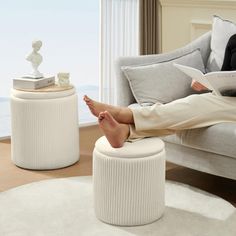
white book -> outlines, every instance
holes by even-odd
[[[205,74],[201,71],[195,68],[194,68],[187,66],[174,63],[175,68],[176,67],[186,74],[206,87],[210,90],[214,91],[216,95],[221,96],[229,91],[235,91],[236,93],[236,71],[218,71],[210,72]]]
[[[13,79],[13,88],[16,89],[37,89],[49,86],[55,84],[55,77],[53,76],[49,77],[37,79],[34,79],[25,77]]]

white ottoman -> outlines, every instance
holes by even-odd
[[[147,224],[157,220],[162,216],[165,207],[164,200],[165,166],[165,156],[164,143],[158,138],[148,138],[137,141],[133,143],[126,142],[122,148],[112,148],[104,136],[97,140],[93,154],[93,169],[94,199],[95,213],[98,219],[110,224],[126,226],[130,226]]]
[[[79,140],[77,95],[74,88],[72,88],[67,90],[54,92],[31,92],[21,91],[13,89],[11,95],[11,107],[12,129],[12,135],[11,139],[12,143],[12,161],[18,166],[29,169],[53,169],[60,168],[71,165],[79,160]]]

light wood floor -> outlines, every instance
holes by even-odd
[[[10,140],[0,141],[0,192],[25,184],[37,181],[54,178],[59,178],[75,176],[83,176],[92,175],[92,152],[96,139],[102,135],[96,125],[89,127],[80,129],[80,161],[69,167],[56,170],[44,171],[40,171],[26,170],[15,166],[10,160],[11,148]],[[188,184],[219,196],[230,202],[236,207],[236,181],[211,175],[175,165],[167,162],[166,169],[166,179],[176,181]]]

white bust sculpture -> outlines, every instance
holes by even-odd
[[[38,40],[36,40],[32,42],[32,46],[33,50],[26,58],[26,60],[30,61],[33,69],[33,71],[29,76],[29,77],[34,78],[42,78],[43,76],[43,74],[38,71],[38,68],[40,64],[41,64],[43,59],[41,55],[38,52],[40,49],[42,45],[42,41]]]

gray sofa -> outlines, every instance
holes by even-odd
[[[167,161],[183,166],[208,173],[236,180],[236,123],[223,123],[204,128],[181,131],[174,135],[170,135],[165,137],[161,137],[165,142],[167,157]],[[168,53],[155,55],[149,55],[133,57],[122,57],[117,60],[116,65],[117,95],[117,104],[121,106],[127,106],[136,103],[131,91],[128,81],[125,77],[121,69],[122,66],[139,65],[150,63],[157,63],[181,56],[195,49],[200,48],[202,57],[205,65],[206,66],[211,49],[210,48],[211,32],[208,32],[194,41],[184,47]]]

